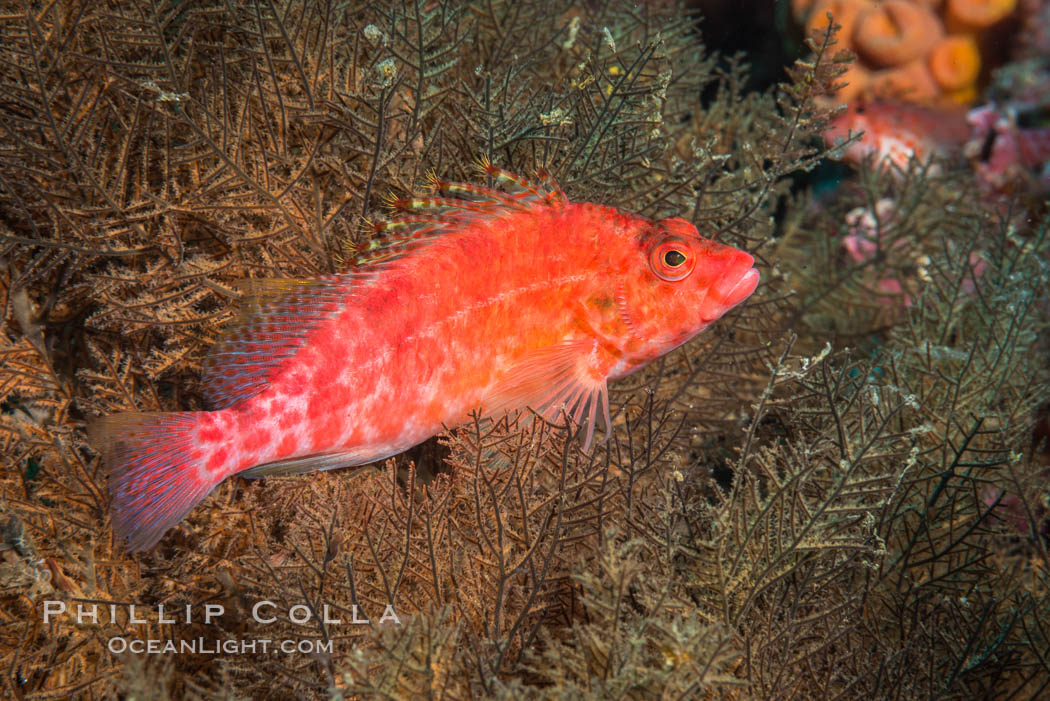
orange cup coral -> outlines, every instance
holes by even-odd
[[[836,93],[837,100],[845,103],[862,96],[869,89],[873,73],[858,62],[853,62],[838,81],[841,86]]]
[[[825,31],[828,24],[827,15],[830,11],[834,23],[841,26],[838,36],[849,45],[849,39],[854,33],[856,23],[861,14],[869,11],[872,7],[871,0],[818,0],[813,6],[806,25],[807,34],[815,30]]]
[[[908,63],[872,73],[866,92],[877,98],[890,98],[918,103],[930,103],[941,93],[940,89],[924,60],[918,58]]]
[[[858,53],[875,64],[881,66],[895,66],[915,60],[927,54],[943,35],[943,26],[935,14],[928,8],[902,0],[887,0],[883,4],[872,6],[858,17],[853,38]]]
[[[974,85],[980,72],[980,54],[978,46],[974,38],[968,35],[947,36],[935,46],[929,56],[929,67],[934,78],[945,91],[957,91]]]
[[[842,26],[837,36],[840,47],[855,50],[858,59],[844,76],[835,100],[843,102],[858,98],[892,95],[899,99],[946,106],[970,103],[978,97],[978,82],[985,64],[994,58],[993,34],[1003,28],[1001,22],[1018,9],[1019,0],[791,0],[792,11],[808,32],[827,30],[829,13],[833,23]]]
[[[949,26],[952,30],[965,29],[981,29],[989,27],[1008,17],[1016,8],[1018,0],[947,0],[947,18]]]

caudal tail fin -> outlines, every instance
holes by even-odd
[[[222,479],[201,467],[201,452],[195,448],[193,430],[204,412],[180,412],[176,413],[124,413],[101,418],[89,428],[89,440],[102,454],[109,473],[108,483],[112,501],[114,530],[120,538],[126,539],[128,551],[136,552],[148,549],[157,543],[166,531],[183,519]]]

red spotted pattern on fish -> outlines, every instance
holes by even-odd
[[[484,163],[483,174],[504,184],[504,190],[433,180],[438,196],[392,201],[400,216],[377,227],[383,239],[362,253],[354,271],[307,281],[252,281],[239,322],[217,343],[206,362],[203,380],[211,411],[115,415],[99,420],[91,432],[109,467],[114,529],[133,552],[151,547],[217,485],[230,476],[258,477],[365,464],[393,455],[469,418],[473,410],[494,418],[528,406],[552,422],[572,418],[585,449],[589,449],[597,423],[610,430],[607,381],[620,378],[681,345],[751,295],[760,279],[751,254],[700,237],[692,223],[676,218],[655,221],[608,206],[570,201],[548,177],[534,183]]]

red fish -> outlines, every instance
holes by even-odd
[[[405,215],[379,226],[388,238],[366,251],[353,271],[307,281],[264,281],[249,298],[239,323],[217,343],[205,365],[204,384],[211,411],[115,415],[101,419],[92,432],[109,466],[114,528],[133,552],[150,548],[226,477],[289,474],[370,463],[398,453],[466,419],[474,409],[491,418],[529,406],[551,421],[573,420],[586,450],[599,422],[610,430],[607,381],[620,378],[679,346],[752,294],[760,278],[750,254],[700,237],[692,223],[676,218],[655,221],[607,206],[569,201],[552,182],[533,183],[486,164],[484,173],[510,186],[512,193],[434,180],[437,191],[458,196],[393,201]]]
[[[958,155],[970,135],[970,129],[963,111],[939,109],[886,100],[854,102],[832,120],[830,127],[823,135],[828,146],[834,146],[850,134],[863,133],[857,141],[846,147],[843,159],[854,165],[858,165],[870,156],[882,167],[894,166],[902,170],[907,170],[911,158],[923,163],[933,156],[946,157]]]
[[[1050,186],[1050,127],[1020,128],[1016,115],[1010,110],[991,105],[980,106],[967,113],[957,110],[937,109],[888,100],[853,103],[833,120],[824,137],[828,146],[834,146],[851,134],[861,137],[844,149],[843,159],[856,166],[870,156],[878,166],[905,171],[912,158],[922,163],[932,157],[968,160],[984,193],[990,197],[1011,191],[1021,182],[1040,182],[1044,190]]]

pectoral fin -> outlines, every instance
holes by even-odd
[[[529,406],[546,420],[555,423],[563,423],[568,416],[580,428],[576,435],[586,452],[590,449],[597,422],[601,421],[607,438],[610,426],[607,383],[605,377],[595,378],[586,363],[593,358],[594,344],[589,341],[569,341],[532,351],[518,361],[488,393],[482,406],[485,416],[496,418],[505,413]]]

